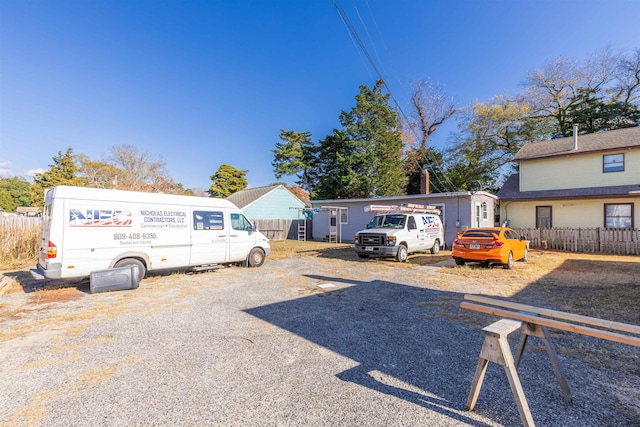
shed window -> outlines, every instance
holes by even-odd
[[[624,171],[624,154],[613,154],[609,155],[603,155],[603,173],[616,172]]]
[[[488,218],[488,206],[486,202],[481,203],[482,217],[483,220],[487,220]]]
[[[348,222],[348,208],[341,208],[340,211],[340,222],[343,224],[347,224]]]
[[[605,204],[605,228],[633,228],[633,203],[627,203],[623,204]]]

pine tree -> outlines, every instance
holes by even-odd
[[[34,174],[34,181],[31,185],[31,205],[39,207],[44,204],[44,194],[46,190],[52,187],[60,185],[80,186],[84,186],[84,180],[77,176],[77,167],[74,158],[72,148],[69,147],[64,155],[60,150],[57,156],[52,157],[54,163],[49,165],[50,170],[40,173]]]
[[[342,130],[334,130],[333,134],[321,142],[318,156],[320,175],[317,193],[317,198],[363,198],[380,196],[403,195],[405,190],[405,179],[402,158],[403,143],[397,125],[395,112],[388,103],[390,95],[381,93],[385,83],[379,80],[372,89],[365,85],[360,86],[360,92],[356,97],[356,106],[349,112],[342,112],[340,116]]]
[[[227,164],[223,164],[219,168],[216,173],[211,176],[212,184],[208,192],[211,197],[225,198],[238,191],[245,189],[248,184],[246,177],[247,170],[239,170]]]

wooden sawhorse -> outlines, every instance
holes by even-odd
[[[466,407],[467,411],[472,411],[477,401],[487,367],[489,362],[494,362],[504,367],[511,389],[515,398],[519,413],[524,426],[531,427],[535,425],[523,390],[517,372],[516,364],[513,358],[508,341],[508,335],[513,332],[521,328],[523,322],[507,319],[502,319],[482,329],[482,331],[485,336],[478,363],[474,376]]]

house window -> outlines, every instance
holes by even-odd
[[[536,206],[536,228],[552,228],[552,206]]]
[[[343,224],[347,224],[348,222],[348,208],[340,208],[340,222]]]
[[[603,173],[616,172],[624,171],[624,154],[613,154],[609,155],[603,155]]]
[[[488,206],[486,202],[481,203],[482,217],[483,220],[487,220],[488,218]]]
[[[623,204],[604,204],[605,212],[605,228],[633,228],[633,203],[627,203]]]

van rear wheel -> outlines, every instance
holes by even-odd
[[[265,255],[262,249],[258,248],[253,248],[250,252],[248,259],[248,263],[249,267],[259,267],[263,264],[265,259]]]
[[[440,244],[439,240],[435,240],[433,247],[431,249],[431,253],[434,254],[434,255],[439,253],[440,251]]]
[[[143,263],[139,260],[135,258],[126,258],[117,262],[114,266],[115,268],[132,266],[136,266],[138,269],[138,282],[144,278],[146,274],[146,269]]]

